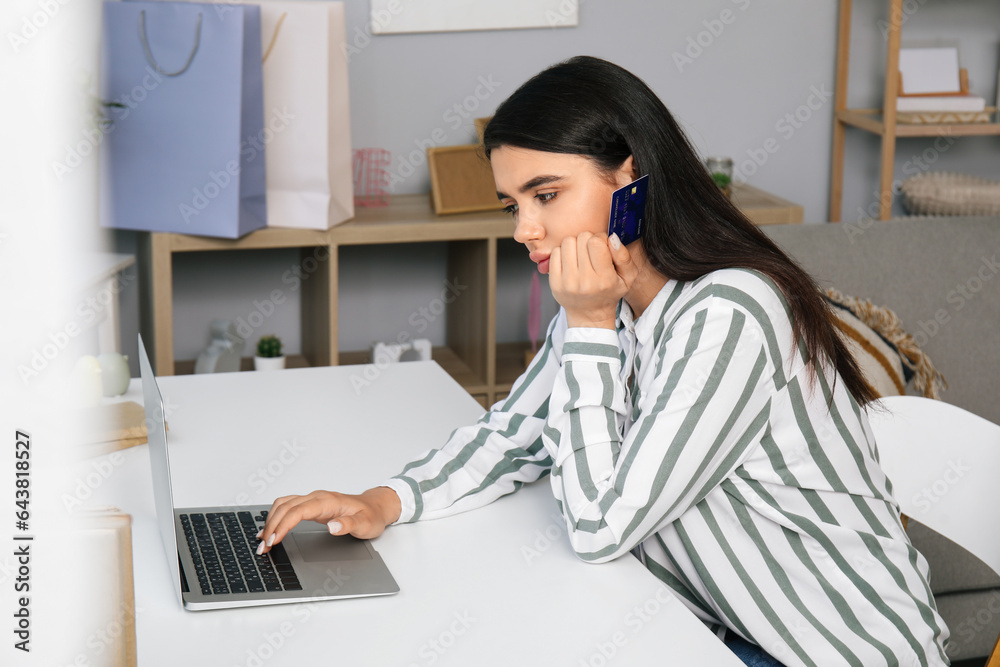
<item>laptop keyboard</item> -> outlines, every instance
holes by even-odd
[[[181,514],[180,519],[195,568],[201,593],[205,595],[291,590],[303,590],[282,544],[274,545],[268,554],[256,555],[258,526],[255,521],[266,521],[266,511],[255,517],[249,511]]]

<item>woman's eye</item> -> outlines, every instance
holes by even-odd
[[[536,198],[540,200],[542,203],[546,203],[555,197],[557,193],[553,192],[548,193],[540,193],[536,195]]]
[[[515,215],[518,209],[517,204],[510,204],[503,209],[505,213],[511,215]]]

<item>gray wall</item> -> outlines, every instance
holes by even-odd
[[[751,184],[803,205],[807,223],[827,220],[836,52],[837,1],[711,0],[684,3],[635,0],[582,0],[577,28],[368,36],[368,1],[347,1],[348,40],[360,50],[350,60],[353,147],[381,147],[392,151],[397,193],[425,193],[430,185],[422,150],[439,129],[445,145],[474,142],[473,117],[486,116],[523,81],[552,63],[579,53],[607,58],[637,73],[658,93],[683,126],[700,154],[732,155]],[[404,330],[444,342],[441,318],[419,333],[407,319],[440,295],[444,279],[444,247],[437,243],[350,249],[342,260],[341,350],[362,349],[377,339],[391,339]],[[246,318],[297,260],[294,250],[182,255],[175,263],[175,352],[178,359],[192,359],[207,343],[208,322],[214,317]],[[969,69],[972,90],[992,102],[996,99],[1000,42],[1000,4],[988,0],[908,1],[903,38],[962,37],[962,64]],[[878,22],[886,20],[886,1],[856,0],[852,46],[850,106],[879,107],[885,44]],[[959,139],[940,152],[929,140],[903,139],[897,144],[896,174],[925,167],[1000,178],[1000,137]],[[857,221],[875,198],[879,150],[877,136],[850,130],[847,143],[844,220]],[[504,247],[501,258],[499,340],[525,339],[526,305],[532,265],[514,245]],[[299,352],[299,303],[293,299],[281,304],[266,326],[285,338],[289,353]],[[135,289],[123,293],[123,340],[133,356],[138,304]],[[114,231],[109,243],[116,251],[133,252],[137,235]],[[779,148],[758,166],[746,161],[773,137]],[[484,79],[494,88],[483,100],[473,97]],[[457,122],[456,103],[472,109],[463,122]],[[545,320],[556,310],[545,289]]]

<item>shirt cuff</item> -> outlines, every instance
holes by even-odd
[[[414,490],[409,481],[399,478],[393,478],[379,485],[392,489],[398,495],[401,505],[401,510],[399,518],[392,525],[411,522],[415,520],[416,506]]]
[[[572,327],[567,329],[562,350],[562,361],[607,361],[620,365],[620,347],[617,331],[603,328]]]

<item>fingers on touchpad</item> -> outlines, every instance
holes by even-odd
[[[339,536],[333,536],[326,532],[317,531],[313,532],[290,533],[289,537],[293,539],[304,561],[309,562],[320,562],[362,560],[370,560],[372,557],[365,542],[349,535]]]

